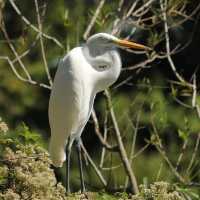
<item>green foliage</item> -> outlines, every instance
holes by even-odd
[[[129,200],[127,199],[138,200],[185,200],[186,196],[198,199],[198,195],[194,191],[173,185],[166,182],[156,182],[152,184],[147,189],[147,184],[141,185],[139,194],[135,195],[129,195],[126,193],[118,193],[111,195],[104,192],[96,193],[91,193],[89,192],[85,194],[76,193],[66,196],[65,188],[61,184],[57,182],[53,171],[50,167],[51,162],[47,151],[38,144],[38,137],[36,133],[30,131],[28,127],[24,124],[23,124],[15,131],[16,137],[12,137],[12,133],[8,132],[8,126],[5,132],[5,127],[6,123],[4,123],[4,129],[0,129],[0,135],[2,150],[0,162],[0,199],[5,200],[16,199],[14,200],[36,199],[41,200],[45,199],[52,200],[92,199],[101,200],[112,200],[116,199],[123,200]]]
[[[82,199],[87,200],[85,199],[92,200],[185,200],[192,198],[191,194],[186,197],[180,190],[180,188],[175,185],[172,185],[166,182],[154,182],[156,183],[152,183],[148,188],[146,185],[140,185],[140,190],[138,194],[136,195],[132,195],[125,192],[118,192],[114,194],[109,194],[103,191],[101,192],[86,192],[85,194],[77,193],[70,194],[67,198],[69,200],[77,200]]]
[[[0,186],[1,189],[0,196],[3,200],[8,200],[9,198],[25,200],[26,199],[46,199],[59,200],[65,198],[65,190],[61,184],[57,184],[56,181],[53,170],[50,167],[50,162],[48,154],[44,149],[36,145],[30,144],[25,145],[17,145],[15,150],[8,147],[4,149],[3,156],[3,162],[1,163],[0,174],[1,179]]]
[[[31,132],[24,123],[16,132],[16,137],[9,137],[12,135],[6,133],[2,136],[1,134],[1,147],[0,172],[0,199],[5,200],[13,199],[17,200],[34,199],[39,199],[60,200],[67,199],[64,187],[59,183],[57,183],[53,170],[49,168],[51,163],[47,151],[38,144],[39,135]]]
[[[156,182],[153,184],[151,184],[149,188],[147,188],[143,185],[140,186],[140,193],[132,198],[134,200],[185,200],[185,198],[178,192],[177,191],[175,187],[166,182]]]
[[[146,44],[157,48],[151,53],[151,57],[159,55],[152,67],[155,71],[145,68],[133,73],[133,85],[128,91],[118,90],[112,96],[113,104],[117,120],[128,155],[130,155],[133,139],[137,139],[134,148],[134,156],[141,150],[144,144],[151,144],[149,149],[133,158],[133,169],[140,184],[145,178],[149,184],[159,180],[174,182],[176,178],[163,158],[151,145],[158,145],[162,142],[163,146],[172,165],[176,167],[177,159],[181,152],[184,156],[176,170],[188,181],[200,181],[198,170],[200,166],[197,155],[187,172],[186,170],[194,152],[197,135],[200,129],[199,119],[195,110],[191,105],[191,98],[193,94],[193,90],[177,82],[165,82],[160,80],[171,80],[172,71],[169,76],[164,73],[171,67],[164,62],[165,40],[162,17],[159,1],[155,1],[149,6],[151,10],[143,15],[138,12],[139,22],[135,16],[132,21],[128,19],[121,22],[122,30],[128,24],[127,33],[121,36],[126,37],[129,33],[131,39],[140,41],[144,40]],[[7,124],[0,120],[0,153],[2,161],[8,155],[8,160],[0,164],[0,185],[5,199],[21,199],[21,194],[18,187],[14,188],[13,182],[18,184],[26,194],[25,188],[31,194],[36,191],[42,195],[36,198],[50,199],[44,192],[35,187],[35,182],[29,183],[26,177],[42,183],[45,181],[37,173],[45,175],[45,169],[54,184],[55,179],[49,167],[49,161],[44,161],[48,156],[40,160],[39,155],[46,150],[37,150],[43,143],[42,139],[36,132],[29,129],[25,124],[21,124],[16,130],[8,129]],[[52,77],[58,64],[59,58],[72,48],[82,43],[84,33],[97,8],[98,1],[84,1],[80,0],[70,1],[57,0],[59,1],[48,1],[46,9],[42,1],[38,1],[41,16],[43,32],[57,38],[65,48],[61,49],[50,40],[43,38],[47,61]],[[14,127],[16,122],[25,120],[28,124],[31,120],[31,128],[43,129],[48,132],[49,128],[47,123],[39,124],[41,118],[47,119],[47,108],[48,94],[39,87],[22,82],[15,77],[7,61],[0,59],[0,66],[1,70],[0,77],[1,82],[0,105],[1,115]],[[181,73],[188,78],[190,73],[194,73],[192,66],[193,59],[192,54],[196,54],[197,49],[187,49],[187,46],[195,46],[187,38],[195,39],[191,26],[196,17],[190,15],[195,8],[195,1],[189,0],[169,0],[167,10],[167,22],[169,26],[170,47],[173,51],[171,56],[177,67],[177,72],[181,69]],[[34,81],[48,83],[42,61],[41,49],[36,32],[22,22],[21,17],[15,14],[8,1],[0,1],[0,23],[3,12],[7,32],[19,56],[27,50],[31,51],[22,60]],[[94,24],[91,33],[100,32],[111,32],[113,23],[124,18],[132,4],[131,0],[124,3],[119,10],[119,1],[106,1]],[[126,176],[118,154],[106,151],[104,167],[117,166],[116,169],[103,172],[111,187],[115,184],[116,188],[124,184]],[[113,125],[111,121],[105,99],[97,105],[97,109],[100,114],[100,128],[104,126],[105,114],[108,118],[108,142],[112,145],[116,143]],[[34,1],[15,1],[23,16],[27,17],[33,25],[37,26],[37,20]],[[18,64],[2,33],[1,36],[1,56],[8,56],[22,76],[26,77]],[[96,188],[102,187],[93,171],[87,165],[87,172],[85,172],[86,181]],[[104,193],[96,193],[90,198],[105,199],[126,199],[130,197],[125,193],[114,196]],[[59,186],[52,185],[47,180],[41,188],[50,187],[50,194],[59,193],[62,197],[64,189]],[[197,193],[186,188],[176,188],[189,199],[194,198],[198,199]],[[74,187],[79,188],[79,179],[77,165],[74,164],[72,174]],[[144,185],[138,198],[146,200],[144,196],[154,191],[153,186],[146,190]],[[180,50],[181,60],[177,59],[175,53],[182,42],[186,55]],[[98,163],[97,157],[100,155],[101,149],[95,146],[94,160]],[[130,65],[135,65],[135,56],[124,57],[124,61],[131,60]],[[76,199],[83,197],[79,194],[74,194],[67,198]],[[23,172],[17,170],[13,161],[9,157],[15,157],[16,164]],[[136,9],[149,0],[139,1],[135,8]],[[200,96],[197,90],[197,105],[200,105]],[[167,186],[163,184],[164,191],[170,193]],[[36,172],[31,168],[30,163],[36,168]],[[189,57],[183,64],[183,57]],[[186,150],[182,148],[182,144],[186,144]],[[143,32],[147,30],[148,34],[143,36]],[[164,75],[157,74],[158,69]],[[37,158],[24,159],[28,156]],[[189,21],[189,26],[185,26],[186,22]],[[189,14],[189,18],[183,18]],[[184,24],[178,23],[184,20]],[[179,41],[182,37],[184,42]],[[156,191],[159,186],[155,185]],[[127,73],[123,71],[122,76]],[[130,70],[128,75],[132,75]],[[191,54],[187,55],[190,50]]]
[[[37,133],[29,130],[28,126],[25,125],[25,123],[21,123],[23,124],[17,128],[15,139],[17,136],[20,140],[22,142],[25,144],[28,143],[37,143],[41,142],[41,135],[40,135]]]
[[[18,145],[35,144],[42,145],[43,143],[43,141],[41,135],[33,131],[30,131],[28,127],[23,123],[17,127],[16,131],[10,130],[9,131],[7,125],[5,122],[1,122],[0,125],[0,132],[4,133],[5,134],[0,134],[0,144],[1,144],[0,148],[0,152],[2,152],[7,146],[12,147],[15,149],[17,144]],[[3,124],[3,128],[2,126]]]

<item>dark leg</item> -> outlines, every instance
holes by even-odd
[[[66,189],[67,193],[70,193],[70,161],[71,151],[71,147],[70,149],[68,145],[67,144],[66,151]]]
[[[56,167],[52,165],[51,164],[50,168],[53,169],[57,182],[57,183],[62,181],[62,174],[60,170],[60,168]]]
[[[77,142],[76,140],[76,146],[78,158],[79,165],[79,169],[81,182],[81,192],[85,192],[85,187],[83,173],[82,165],[81,150],[81,140],[80,138]]]

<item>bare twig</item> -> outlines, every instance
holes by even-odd
[[[35,31],[41,34],[42,34],[42,36],[50,40],[51,40],[56,43],[59,47],[63,49],[64,48],[62,44],[54,37],[48,35],[42,32],[35,26],[24,16],[23,15],[20,10],[17,6],[13,0],[9,0],[9,1],[11,5],[15,11],[22,19],[25,23],[26,24],[29,26]]]
[[[193,88],[192,86],[193,90],[192,101],[192,106],[193,108],[196,107],[197,103],[196,105],[197,92],[196,81],[196,73],[194,73],[193,78]]]
[[[32,80],[32,79],[28,71],[24,65],[17,52],[15,49],[15,48],[10,40],[10,39],[5,28],[4,23],[1,28],[2,31],[7,42],[7,43],[9,46],[11,50],[15,56],[20,66],[23,70],[26,75],[29,82],[33,84],[36,84],[36,82]]]
[[[147,149],[150,145],[148,142],[146,145],[145,145],[133,155],[132,160],[136,158],[137,157]]]
[[[124,0],[120,0],[118,6],[118,10],[117,8],[118,12],[120,12],[124,3]]]
[[[157,56],[159,55],[156,55],[151,58],[146,59],[146,60],[136,64],[132,66],[127,67],[122,69],[122,71],[126,71],[135,70],[139,68],[148,68],[146,65],[152,62],[159,57]]]
[[[139,68],[149,68],[148,64],[151,63],[157,59],[164,59],[168,57],[168,55],[164,54],[159,55],[158,53],[154,52],[153,52],[151,56],[145,60],[136,64],[132,66],[127,66],[129,67],[122,68],[122,71],[126,71],[135,70]],[[177,51],[177,47],[174,48],[174,49],[170,51],[170,56],[176,53]]]
[[[174,63],[170,55],[171,49],[170,51],[170,46],[169,33],[167,21],[167,0],[160,0],[160,4],[162,12],[163,18],[164,27],[166,43],[166,52],[168,61],[172,70],[179,81],[186,85],[191,87],[191,84],[187,83],[184,79],[177,71]]]
[[[156,179],[156,181],[158,181],[163,167],[163,162],[162,164],[161,162],[160,167],[157,174]]]
[[[127,18],[131,15],[134,9],[136,8],[137,4],[140,0],[135,0],[137,1],[134,1],[132,5],[125,16]]]
[[[113,87],[113,89],[115,89],[119,88],[119,87],[124,85],[132,79],[132,75],[126,78],[126,79],[122,81],[118,84]]]
[[[104,147],[108,150],[113,151],[118,151],[118,150],[117,146],[112,146],[106,142],[106,139],[105,141],[100,131],[99,125],[95,110],[93,108],[92,113],[92,118],[94,122],[95,130],[95,132],[98,137],[100,141],[103,146]]]
[[[144,146],[133,155],[131,159],[133,160],[146,150],[150,145],[150,143],[148,143]],[[119,165],[108,167],[101,167],[103,168],[101,169],[106,171],[118,169],[118,168],[123,166],[123,164],[119,164]]]
[[[132,128],[134,128],[133,140],[132,141],[131,150],[129,158],[130,165],[132,165],[134,152],[135,150],[136,139],[139,125],[140,118],[141,114],[141,110],[140,110],[137,115],[136,121],[136,125]],[[126,177],[125,184],[125,188],[127,188],[128,184],[128,177]],[[129,118],[131,125],[132,123],[132,122]]]
[[[142,6],[135,11],[132,15],[135,16],[141,16],[145,13],[143,12],[146,12],[146,9],[149,9],[151,4],[156,0],[150,0],[148,1]]]
[[[174,96],[172,98],[179,104],[184,107],[187,108],[192,109],[194,108],[190,105],[185,103],[179,99]]]
[[[84,153],[87,157],[89,162],[95,171],[100,180],[105,187],[107,186],[107,183],[103,176],[101,172],[95,164],[90,156],[87,151],[82,142],[81,144],[81,148],[82,148]]]
[[[183,144],[179,157],[178,157],[175,169],[178,170],[178,168],[180,164],[183,157],[185,151],[188,144],[188,139],[186,139]]]
[[[180,26],[180,25],[189,20],[191,20],[194,15],[199,12],[200,8],[200,2],[193,11],[188,15],[184,15],[184,19],[179,21],[173,25],[172,24],[171,28]],[[183,13],[179,11],[179,15],[181,13],[182,15]],[[175,12],[177,11],[172,11]]]
[[[21,59],[30,53],[31,49],[36,45],[37,41],[39,38],[39,32],[36,36],[35,40],[33,42],[27,50],[25,51],[20,55],[18,57]],[[18,61],[16,57],[15,59],[12,60],[13,65],[14,64]]]
[[[0,59],[5,60],[8,62],[12,70],[18,79],[24,82],[27,82],[32,84],[36,84],[36,83],[31,81],[28,79],[22,77],[18,72],[12,62],[9,58],[9,57],[4,56],[0,56]]]
[[[115,130],[115,134],[117,142],[118,143],[120,156],[125,170],[129,178],[129,179],[131,186],[132,192],[138,193],[139,192],[136,178],[132,169],[129,161],[128,158],[124,145],[122,141],[121,134],[118,125],[112,105],[111,98],[111,97],[108,91],[109,90],[105,90],[105,93],[108,101],[109,109],[111,116],[112,120]]]
[[[34,81],[29,81],[31,80],[22,77],[18,72],[12,62],[9,57],[4,56],[0,56],[0,59],[5,60],[7,61],[16,77],[21,81],[32,84],[33,85],[37,85],[44,88],[51,90],[51,86],[47,85],[43,83],[39,83]]]
[[[104,4],[106,0],[102,0],[98,3],[100,4],[98,5],[94,15],[93,16],[84,34],[83,33],[83,38],[86,39],[87,39],[89,35],[91,30],[94,25],[97,18],[100,13],[101,9],[102,9]]]
[[[107,139],[108,130],[107,127],[107,123],[108,119],[107,110],[106,111],[104,123],[104,141],[108,140]],[[104,146],[102,149],[100,162],[99,167],[102,168],[103,166],[105,156],[106,150],[106,149]]]
[[[107,171],[115,170],[123,166],[122,164],[119,164],[114,166],[108,167],[102,167],[102,170]]]
[[[197,137],[197,139],[194,150],[192,156],[192,157],[189,164],[187,169],[186,172],[189,173],[190,169],[191,169],[197,154],[200,142],[200,132]]]
[[[178,172],[169,159],[166,153],[166,151],[165,151],[160,138],[156,127],[154,123],[153,119],[151,119],[151,123],[154,131],[155,137],[156,135],[156,142],[152,141],[152,143],[156,148],[160,154],[167,163],[172,172],[175,176],[180,182],[185,183],[186,181]]]
[[[46,56],[44,48],[44,46],[42,32],[42,25],[40,17],[38,2],[39,1],[35,0],[35,4],[37,16],[38,26],[38,28],[40,32],[39,34],[40,42],[41,49],[43,61],[44,62],[44,66],[47,76],[50,86],[52,86],[53,83],[52,80],[48,67]]]
[[[166,161],[174,175],[177,177],[180,182],[185,183],[185,179],[178,173],[176,169],[171,162],[167,156],[166,153],[163,148],[162,149],[159,145],[155,144],[154,144],[156,148],[165,161]]]

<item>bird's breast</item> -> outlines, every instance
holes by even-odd
[[[87,63],[81,53],[81,48],[76,48],[64,58],[57,71],[54,81],[50,99],[49,106],[49,116],[51,129],[53,134],[62,134],[64,133],[69,136],[70,135],[80,134],[89,117],[90,112],[91,108],[91,102],[93,102],[94,96],[92,84],[90,82],[90,72],[86,70],[89,68]]]

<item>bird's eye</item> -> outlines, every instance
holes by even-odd
[[[97,67],[99,67],[99,69],[104,69],[108,67],[105,65],[101,65]]]

